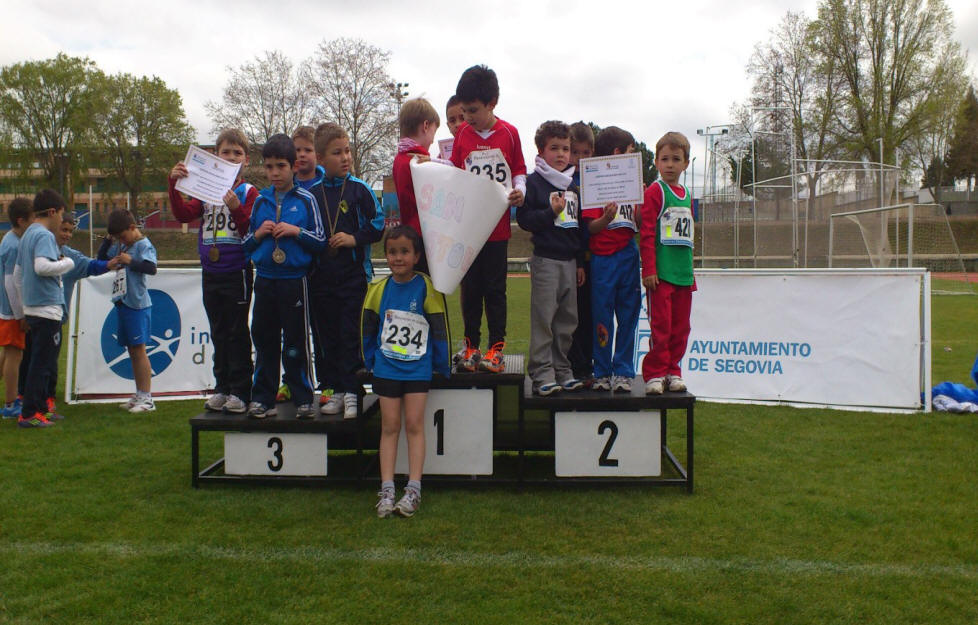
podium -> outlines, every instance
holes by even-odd
[[[530,381],[524,374],[523,355],[505,355],[505,373],[454,373],[448,378],[433,378],[424,418],[426,439],[424,483],[542,485],[579,484],[641,484],[693,488],[694,411],[695,397],[687,392],[646,396],[641,378],[634,380],[631,394],[602,391],[561,392],[548,397],[533,396]],[[276,416],[253,420],[246,416],[206,413],[190,418],[192,487],[213,483],[319,485],[371,481],[378,479],[377,450],[380,426],[378,397],[369,393],[359,397],[358,418],[345,420],[340,415],[298,420],[292,403],[278,404]],[[685,410],[685,467],[667,445],[668,411]],[[204,431],[224,433],[224,456],[201,469],[201,435]],[[407,472],[406,445],[402,431],[396,473]],[[369,384],[369,374],[360,381]]]

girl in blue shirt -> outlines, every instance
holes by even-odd
[[[411,227],[399,226],[390,230],[385,241],[385,250],[391,274],[368,287],[361,318],[363,358],[365,365],[373,374],[373,390],[380,398],[382,424],[379,454],[382,483],[377,506],[377,515],[383,519],[394,513],[404,517],[411,517],[419,507],[425,449],[424,413],[432,372],[450,375],[449,342],[445,297],[435,290],[428,276],[413,269],[420,257],[420,237]],[[403,497],[395,504],[394,470],[401,424],[402,408],[408,447],[409,479]]]

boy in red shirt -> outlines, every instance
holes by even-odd
[[[593,390],[611,390],[615,392],[631,392],[631,381],[635,375],[634,356],[635,336],[641,304],[639,258],[639,251],[634,238],[639,229],[637,220],[639,207],[612,203],[602,208],[587,208],[582,211],[582,217],[588,224],[591,259],[590,272],[593,328]],[[632,134],[618,127],[611,126],[602,130],[595,140],[595,157],[633,152],[635,148]]]
[[[657,142],[655,152],[655,164],[661,178],[647,188],[644,198],[640,242],[642,261],[642,281],[646,289],[651,330],[650,350],[643,359],[642,370],[646,394],[660,394],[665,390],[680,392],[687,390],[681,376],[680,362],[686,350],[690,327],[691,296],[696,287],[693,272],[693,220],[691,194],[688,188],[679,183],[679,176],[689,165],[689,141],[682,133],[669,132]]]
[[[456,94],[461,103],[466,123],[459,129],[454,141],[451,161],[455,166],[480,175],[485,175],[511,189],[508,199],[511,205],[519,207],[523,204],[526,187],[526,170],[519,135],[516,128],[493,115],[500,89],[495,72],[484,65],[470,67],[464,72],[457,85]],[[510,212],[506,211],[461,282],[461,302],[466,346],[456,354],[457,370],[464,371],[482,370],[497,373],[504,371],[503,353],[506,325],[506,285],[508,241],[511,235]],[[483,356],[479,350],[483,302],[485,306],[489,338],[487,351]]]
[[[393,175],[400,214],[401,224],[411,228],[422,237],[410,166],[412,160],[416,157],[423,162],[430,159],[429,149],[440,124],[440,119],[434,107],[425,98],[416,98],[406,101],[402,106],[399,114],[400,138],[393,164]],[[424,273],[429,273],[425,251],[422,243],[416,251],[420,254],[419,259],[414,268]]]

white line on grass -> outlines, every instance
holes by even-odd
[[[978,567],[965,565],[908,564],[890,563],[849,563],[817,560],[810,561],[781,558],[764,560],[748,558],[656,557],[644,558],[631,556],[619,557],[599,555],[543,555],[525,552],[485,553],[436,549],[384,549],[346,550],[317,547],[244,548],[175,543],[168,544],[14,542],[0,545],[0,553],[27,556],[42,556],[66,554],[104,556],[120,558],[189,557],[248,562],[363,562],[442,565],[463,567],[570,568],[592,567],[622,570],[678,573],[727,572],[779,575],[837,575],[853,577],[908,578],[955,578],[967,580],[978,580]]]

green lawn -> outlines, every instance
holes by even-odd
[[[978,623],[978,417],[971,415],[904,415],[714,404],[697,406],[696,490],[594,487],[582,489],[426,488],[421,512],[412,519],[377,520],[373,513],[375,486],[310,489],[222,487],[190,488],[188,417],[197,412],[201,402],[160,402],[157,413],[137,417],[105,405],[67,406],[68,420],[46,431],[23,431],[7,420],[0,424],[0,623],[647,623]],[[976,348],[973,327],[978,305],[975,297],[934,297],[934,379],[966,382]],[[513,350],[526,349],[528,279],[510,280],[509,328]]]

